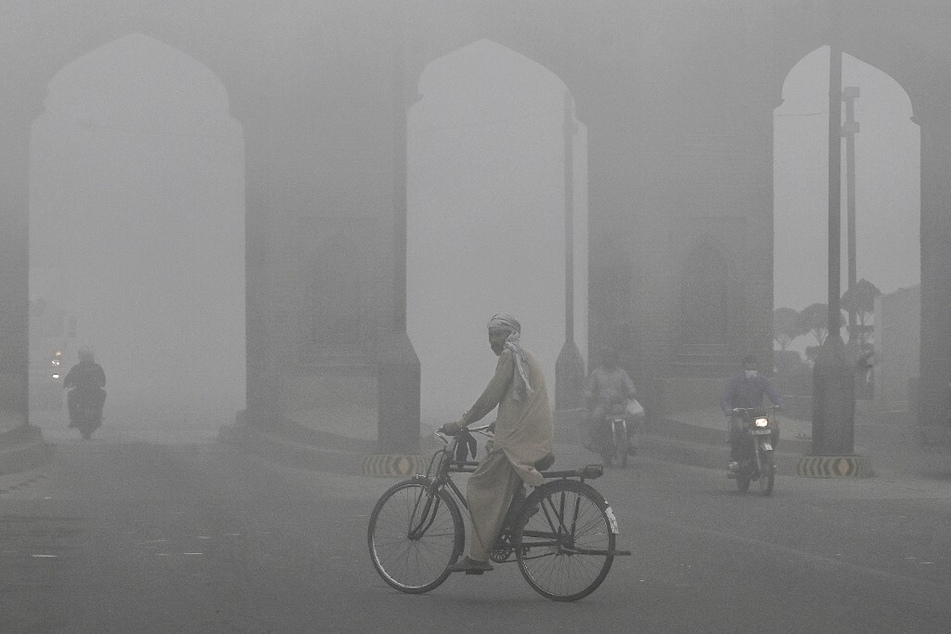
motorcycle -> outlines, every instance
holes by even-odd
[[[104,391],[98,388],[93,390],[74,387],[69,390],[68,398],[72,399],[75,408],[70,408],[70,428],[78,428],[84,441],[90,439],[92,434],[102,423],[102,418],[104,395]]]
[[[761,408],[734,408],[732,413],[740,419],[743,431],[742,454],[738,469],[734,472],[728,472],[728,478],[735,479],[739,491],[746,492],[753,481],[758,482],[760,491],[763,495],[770,495],[773,491],[775,473],[773,435],[779,422],[775,419],[775,408],[768,410]]]

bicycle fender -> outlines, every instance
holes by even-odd
[[[599,492],[598,494],[604,505],[604,512],[608,519],[609,531],[615,535],[619,535],[619,525],[612,508],[605,498]],[[523,503],[523,507],[526,507],[533,503],[537,503],[537,500],[546,494],[546,488],[557,485],[558,481],[549,481],[534,490]],[[595,491],[590,485],[584,485]]]
[[[609,529],[612,534],[617,535],[619,534],[619,526],[615,515],[611,506],[607,505],[605,509],[605,513],[608,518],[609,522]]]

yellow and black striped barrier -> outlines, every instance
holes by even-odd
[[[419,473],[425,473],[430,457],[431,456],[394,454],[380,454],[363,456],[362,475],[371,476],[391,477],[398,476],[409,476]]]
[[[855,477],[861,478],[874,476],[870,456],[862,454],[855,455],[827,456],[802,456],[797,465],[797,475],[802,477],[823,478]]]

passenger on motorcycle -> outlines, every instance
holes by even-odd
[[[729,472],[736,472],[739,468],[739,462],[742,457],[742,443],[744,439],[742,422],[733,412],[733,408],[761,408],[764,395],[779,409],[783,404],[782,398],[770,381],[757,370],[757,358],[752,355],[747,355],[742,360],[743,372],[730,379],[727,383],[720,400],[720,407],[729,420],[729,437],[731,448],[731,460],[728,466]],[[773,449],[778,445],[779,435],[778,427],[774,426],[771,436]]]
[[[591,372],[586,381],[584,395],[584,404],[587,411],[583,443],[584,447],[602,455],[613,445],[612,434],[608,424],[608,416],[623,416],[627,423],[627,429],[629,440],[629,453],[633,454],[634,450],[633,435],[634,421],[627,411],[628,400],[635,398],[636,392],[634,384],[625,370],[618,365],[618,356],[614,349],[606,347],[601,349],[599,355],[602,364]]]
[[[71,422],[79,419],[79,399],[88,394],[94,401],[101,412],[107,394],[103,388],[106,382],[106,378],[103,368],[95,362],[93,351],[83,347],[78,354],[80,362],[72,367],[64,379],[63,388],[76,388],[69,391],[67,395],[67,403]]]

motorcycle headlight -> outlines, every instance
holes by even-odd
[[[755,419],[754,423],[756,427],[766,427],[770,424],[769,423],[768,419],[764,417],[760,417]]]

